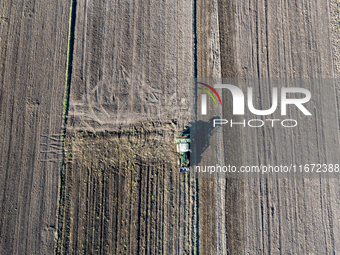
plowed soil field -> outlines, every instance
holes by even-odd
[[[0,254],[53,254],[55,250],[55,240],[57,227],[56,216],[58,204],[58,185],[63,146],[61,137],[66,65],[69,18],[69,1],[48,1],[0,1],[0,154]]]
[[[199,156],[191,162],[203,165],[213,160],[223,164],[241,165],[282,164],[339,163],[339,104],[340,78],[340,25],[339,20],[340,6],[337,1],[267,0],[158,1],[154,0],[119,1],[115,0],[91,1],[73,0],[70,15],[70,1],[19,1],[1,0],[0,5],[0,142],[0,254],[282,254],[340,254],[340,193],[339,178],[296,177],[282,178],[227,178],[217,175],[212,178],[196,178],[195,172],[179,173],[174,136],[188,128],[190,121],[197,126],[211,121],[210,117],[199,115],[196,106],[197,91],[193,78],[328,78],[333,80],[322,85],[308,85],[314,101],[309,106],[313,116],[291,131],[265,127],[253,130],[218,128],[212,133],[206,148],[192,148],[200,151]],[[219,91],[224,107],[208,107],[215,117],[232,118],[230,94]],[[270,95],[272,85],[259,84],[253,87],[261,106]]]

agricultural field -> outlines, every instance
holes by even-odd
[[[178,156],[174,142],[174,134],[187,127],[191,118],[190,103],[194,72],[193,28],[193,16],[185,13],[192,13],[193,3],[184,1],[172,2],[150,2],[146,4],[142,1],[120,3],[109,1],[104,1],[100,3],[78,2],[75,8],[74,43],[70,95],[65,144],[66,166],[62,175],[62,187],[58,225],[58,234],[57,253],[63,254],[72,252],[83,253],[132,254],[143,253],[148,254],[191,253],[197,245],[197,180],[187,175],[180,175],[177,166]],[[158,14],[153,14],[156,7]]]
[[[219,9],[220,38],[222,77],[319,78],[339,78],[339,7],[336,1],[317,1],[236,1],[232,3],[220,2]],[[229,251],[233,254],[316,254],[337,253],[340,249],[339,237],[340,223],[339,193],[339,178],[305,178],[293,177],[287,178],[249,178],[242,180],[236,180],[235,192],[239,205],[236,222],[240,225],[236,233],[239,238],[232,240]],[[284,132],[279,129],[264,128],[253,132],[245,132],[240,127],[239,131],[240,159],[243,165],[278,164],[289,162],[301,162],[301,164],[316,162],[339,162],[339,153],[338,120],[339,84],[336,79],[325,83],[323,87],[310,85],[308,87],[317,102],[313,105],[314,115],[296,130]],[[254,89],[261,94],[263,104],[270,93],[269,87],[260,86]],[[230,158],[230,152],[224,150],[225,158]],[[333,108],[327,108],[328,102]]]
[[[72,60],[72,70],[68,117],[68,129],[97,131],[116,130],[132,123],[148,120],[165,120],[178,119],[184,126],[190,118],[188,114],[193,83],[192,79],[194,72],[193,28],[192,1],[177,1],[164,3],[156,1],[137,1],[133,2],[103,1],[99,3],[88,1],[75,3],[74,46]]]
[[[238,1],[229,6],[224,4],[219,5],[222,77],[228,77],[232,69],[237,77],[264,77],[279,78],[283,77],[300,78],[339,78],[339,7],[336,1],[314,1],[310,2],[298,1]],[[322,254],[339,252],[340,219],[339,196],[339,178],[309,178],[292,177],[267,179],[248,178],[236,188],[236,194],[241,195],[240,202],[243,206],[237,213],[242,218],[242,226],[239,230],[239,241],[243,245],[238,245],[232,253],[297,254]],[[316,162],[339,162],[339,138],[337,134],[339,123],[338,119],[339,83],[335,80],[322,86],[315,86],[308,87],[314,97],[320,100],[313,108],[315,112],[308,125],[302,125],[290,135],[277,129],[266,128],[252,133],[240,131],[240,141],[243,165],[257,165],[264,163],[301,162],[301,164]],[[264,99],[269,91],[264,87],[254,88],[262,93]],[[328,108],[321,102],[332,102],[332,108]],[[230,156],[225,150],[226,159]],[[231,56],[229,48],[233,49]]]
[[[0,1],[0,141],[0,254],[53,254],[55,250],[56,216],[58,205],[58,186],[63,144],[61,137],[67,49],[69,12],[70,7],[68,1]]]
[[[178,172],[178,155],[174,141],[175,135],[189,128],[209,136],[203,147],[192,148],[191,165],[209,165],[211,161],[223,165],[249,165],[293,163],[339,163],[339,81],[340,73],[339,18],[340,4],[336,1],[285,1],[230,0],[124,1],[5,1],[0,2],[0,124],[1,128],[0,201],[0,254],[294,254],[337,254],[340,250],[340,194],[339,178],[308,178],[304,176],[290,176],[286,178],[244,178],[219,175],[209,176]],[[230,94],[218,89],[224,104],[214,108],[211,101],[208,106],[209,115],[200,115],[195,78],[213,81],[222,78],[264,78],[253,87],[260,105],[266,107],[274,84],[266,83],[266,78],[328,78],[327,82],[306,85],[314,97],[309,106],[314,115],[294,129],[264,127],[252,130],[241,128],[210,127],[211,115],[232,119]],[[299,114],[290,109],[289,114]],[[245,118],[253,118],[246,112]]]
[[[97,253],[116,254],[134,254],[141,253],[150,254],[189,253],[196,243],[195,228],[197,220],[197,212],[194,205],[197,199],[193,190],[195,186],[195,179],[188,176],[178,174],[177,155],[173,142],[173,137],[171,131],[171,124],[161,123],[153,123],[153,128],[147,125],[131,126],[123,131],[107,133],[71,132],[67,134],[66,143],[69,145],[65,148],[66,156],[66,167],[62,177],[62,185],[59,220],[58,254],[68,254],[74,252],[78,254],[93,254]]]

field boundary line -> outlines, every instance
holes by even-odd
[[[62,147],[62,158],[60,167],[59,180],[59,197],[57,202],[58,214],[57,212],[56,249],[56,254],[61,254],[63,249],[63,245],[64,244],[60,243],[62,232],[63,224],[64,220],[62,219],[64,214],[63,209],[64,209],[65,181],[66,166],[65,157],[65,147],[66,127],[68,111],[69,103],[70,86],[71,80],[74,43],[75,18],[76,16],[76,0],[71,0],[70,10],[69,25],[68,41],[67,58],[66,69],[65,90],[63,106],[62,133],[61,137]]]

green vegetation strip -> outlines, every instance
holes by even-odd
[[[66,167],[65,156],[66,158],[65,151],[66,125],[68,112],[71,77],[72,67],[72,60],[74,40],[75,13],[76,9],[76,0],[71,1],[69,22],[68,45],[67,54],[66,73],[65,90],[63,106],[62,134],[63,154],[60,171],[59,182],[59,191],[58,212],[58,216],[57,214],[58,219],[57,238],[56,253],[59,254],[61,253],[61,248],[62,244],[60,243],[62,235],[63,225],[59,222],[62,222],[63,214],[63,209],[65,205],[65,198],[64,200],[65,192],[65,177]]]
[[[66,74],[65,95],[64,99],[63,120],[63,126],[64,130],[66,128],[66,124],[68,109],[69,101],[70,85],[71,81],[72,63],[73,48],[74,40],[74,27],[75,7],[75,0],[72,0],[70,10],[69,28],[68,43],[67,57]]]

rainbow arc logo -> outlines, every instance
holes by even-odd
[[[222,102],[220,97],[216,90],[211,86],[207,84],[200,82],[196,82],[204,86],[207,88],[204,88],[199,87],[197,88],[207,93],[213,100],[215,105],[217,106],[217,103],[212,93],[208,90],[209,89],[216,95],[219,100],[219,101],[222,107]],[[207,113],[207,96],[206,94],[202,94],[202,104],[201,113],[202,115],[206,115]]]

